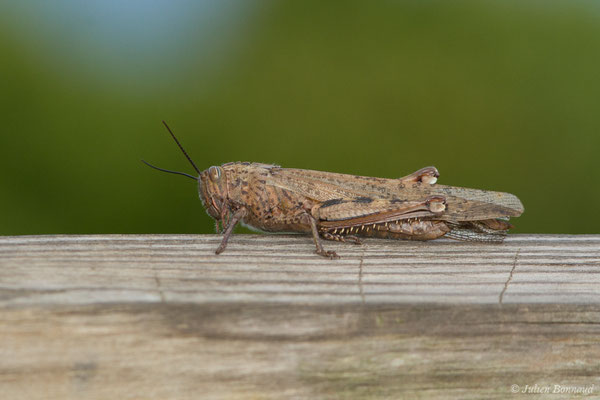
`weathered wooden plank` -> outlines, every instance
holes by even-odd
[[[46,399],[51,398],[82,399],[124,398],[145,399],[180,398],[185,399],[208,398],[425,398],[510,399],[512,385],[549,387],[554,391],[554,385],[583,388],[597,397],[600,348],[598,344],[600,317],[598,306],[554,305],[416,305],[342,305],[238,304],[112,303],[103,305],[12,308],[2,310],[0,322],[0,341],[1,345],[0,382],[4,398]],[[551,398],[572,398],[572,395],[552,395]]]
[[[553,391],[581,390],[587,398],[598,397],[600,386],[600,235],[513,235],[502,245],[471,244],[444,240],[424,243],[369,240],[362,246],[327,243],[344,258],[332,262],[314,255],[311,241],[307,237],[235,235],[226,252],[219,256],[212,254],[220,239],[216,236],[168,235],[106,235],[94,236],[0,237],[0,386],[2,398],[129,399],[264,398],[433,398],[497,399],[512,398],[511,385],[543,393],[527,397],[572,398],[573,394]]]
[[[0,238],[0,282],[1,304],[72,303],[120,302],[124,301],[239,302],[367,303],[430,302],[499,303],[524,302],[583,303],[600,302],[600,235],[554,236],[513,235],[502,245],[458,242],[449,240],[419,242],[369,240],[362,246],[332,243],[327,244],[343,256],[341,260],[325,260],[314,255],[311,239],[298,236],[236,235],[226,252],[216,257],[213,252],[220,240],[219,236],[171,235],[109,235],[105,236],[44,236]]]

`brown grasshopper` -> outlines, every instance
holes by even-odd
[[[525,208],[516,196],[506,193],[440,185],[436,184],[439,173],[435,167],[426,167],[402,178],[387,179],[308,170],[283,168],[276,165],[245,162],[235,162],[210,167],[201,173],[165,122],[162,122],[199,176],[159,168],[142,161],[150,167],[166,172],[180,174],[198,181],[199,196],[209,215],[215,219],[217,232],[223,232],[223,239],[215,254],[220,254],[225,248],[229,238],[238,222],[263,232],[291,232],[312,234],[317,254],[331,258],[338,258],[337,253],[323,249],[322,239],[361,244],[359,237],[371,237],[395,239],[428,240],[444,236],[461,240],[488,242],[501,242],[512,225],[507,222],[508,218],[520,216]]]

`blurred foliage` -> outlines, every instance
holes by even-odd
[[[193,181],[151,170],[140,162],[141,157],[163,168],[193,171],[159,122],[166,119],[200,168],[231,161],[260,161],[285,166],[384,177],[398,177],[430,164],[441,170],[440,183],[517,193],[526,207],[525,215],[515,221],[515,232],[558,233],[597,233],[600,214],[580,204],[600,197],[600,173],[596,154],[600,146],[600,9],[595,2],[445,1],[383,1],[375,2],[265,1],[228,6],[239,15],[204,31],[198,27],[207,21],[188,12],[187,29],[171,21],[180,34],[158,44],[152,59],[132,45],[124,55],[106,45],[94,47],[81,36],[96,23],[92,10],[70,31],[52,35],[51,24],[35,11],[0,13],[2,135],[0,139],[1,234],[212,232],[215,226],[203,210]],[[116,37],[114,45],[128,45]],[[155,56],[169,47],[164,58]]]

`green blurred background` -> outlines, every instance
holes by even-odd
[[[28,0],[0,4],[1,106],[0,234],[103,233],[213,233],[214,225],[203,210],[193,181],[151,170],[140,162],[142,158],[164,168],[193,172],[160,123],[166,119],[201,169],[231,161],[260,161],[285,166],[393,178],[433,164],[442,172],[439,183],[512,192],[521,198],[527,211],[515,223],[518,233],[598,233],[600,214],[595,207],[600,197],[600,172],[597,157],[600,141],[600,5],[593,1],[269,1],[204,1]]]

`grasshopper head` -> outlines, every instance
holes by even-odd
[[[221,220],[228,211],[227,206],[227,179],[224,169],[220,166],[212,166],[201,173],[198,180],[199,190],[199,196],[209,215],[217,220]]]
[[[164,120],[163,123],[178,146],[199,176],[197,177],[181,172],[162,169],[141,160],[147,165],[158,170],[169,173],[179,174],[198,181],[199,196],[209,215],[218,221],[222,221],[227,218],[230,211],[227,201],[228,197],[227,182],[225,171],[221,166],[212,166],[206,170],[201,172],[184,149]]]

